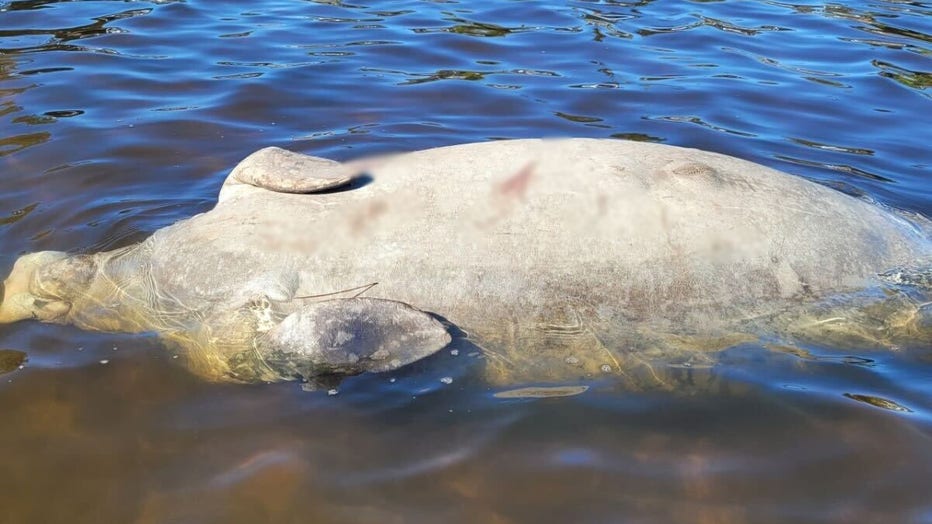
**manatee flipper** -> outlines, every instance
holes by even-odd
[[[341,187],[351,182],[359,173],[336,161],[297,153],[274,147],[266,147],[252,154],[239,163],[231,172],[225,185],[246,184],[277,192],[290,193],[312,193]]]
[[[256,353],[265,365],[282,378],[310,380],[315,377],[327,375],[390,371],[430,355],[441,349],[452,340],[442,323],[429,314],[403,303],[390,300],[358,297],[349,299],[337,299],[307,304],[289,315],[278,325],[269,331],[257,342]]]

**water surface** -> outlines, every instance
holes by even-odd
[[[931,216],[932,3],[911,1],[797,2],[759,1],[401,1],[25,1],[0,2],[0,269],[5,274],[19,254],[44,249],[79,251],[115,248],[210,207],[225,174],[238,160],[262,146],[275,145],[341,160],[372,154],[492,139],[549,136],[615,137],[702,148],[754,160],[887,205]],[[245,386],[207,384],[191,376],[151,337],[86,333],[67,327],[23,323],[0,328],[0,347],[28,352],[25,368],[0,376],[0,518],[5,522],[674,522],[932,522],[932,353],[926,348],[892,351],[818,347],[807,358],[747,344],[725,351],[715,369],[683,371],[675,391],[632,391],[623,383],[594,377],[578,395],[525,399],[504,397],[481,381],[481,358],[443,353],[395,374],[354,377],[341,384],[338,395],[305,392],[293,384]]]

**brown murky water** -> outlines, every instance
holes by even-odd
[[[862,383],[857,392],[897,389],[872,368],[835,361],[809,365],[749,348],[735,351],[695,390],[676,393],[632,393],[598,381],[579,396],[525,400],[500,400],[469,374],[480,362],[445,354],[397,375],[359,377],[344,384],[339,394],[305,393],[293,386],[221,386],[202,383],[171,364],[165,353],[137,341],[113,340],[118,348],[83,349],[89,360],[107,356],[108,364],[93,362],[78,367],[30,366],[2,388],[3,510],[7,522],[425,522],[630,521],[770,522],[803,521],[880,522],[922,520],[928,504],[926,487],[932,463],[927,419],[916,417],[916,409],[928,410],[928,391],[904,402],[914,410],[906,414],[865,405],[831,391],[833,385]],[[460,372],[449,386],[440,381],[451,368]]]
[[[500,400],[469,374],[482,362],[445,354],[396,375],[359,377],[344,384],[339,394],[305,393],[295,386],[221,386],[202,383],[174,365],[165,353],[138,341],[112,340],[118,348],[83,349],[89,362],[81,367],[29,366],[2,388],[3,510],[7,522],[388,522],[663,521],[746,522],[820,521],[879,522],[922,520],[932,462],[927,420],[917,419],[915,408],[928,410],[928,397],[910,399],[911,415],[880,409],[831,393],[832,382],[863,383],[858,391],[892,389],[872,368],[835,361],[809,365],[749,348],[735,351],[716,369],[679,393],[633,393],[595,381],[588,392],[572,397],[519,400]],[[440,381],[452,368],[459,372],[449,386]]]
[[[932,6],[925,2],[786,3],[782,2],[297,2],[45,1],[0,1],[0,270],[5,273],[19,254],[42,249],[93,250],[124,245],[211,206],[226,170],[254,149],[273,144],[337,159],[493,138],[564,135],[635,138],[714,150],[747,158],[926,215],[932,213],[929,78]],[[919,347],[890,351],[816,347],[806,357],[744,344],[726,351],[714,368],[675,371],[675,391],[633,391],[624,383],[595,378],[561,392],[535,390],[535,398],[516,398],[481,382],[483,360],[460,346],[393,374],[352,377],[333,396],[288,384],[249,386],[207,384],[191,376],[152,337],[85,333],[69,327],[24,323],[0,326],[0,349],[24,351],[29,360],[7,351],[0,358],[0,523],[493,522],[932,522],[932,349]]]

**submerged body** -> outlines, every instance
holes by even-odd
[[[489,352],[498,382],[560,381],[575,374],[622,370],[627,355],[713,349],[786,327],[775,320],[783,312],[876,286],[883,271],[928,266],[931,245],[922,218],[911,221],[877,206],[769,168],[722,155],[668,146],[610,140],[577,139],[556,141],[520,140],[439,148],[352,164],[341,164],[274,149],[262,150],[243,161],[228,177],[215,209],[158,231],[142,243],[110,252],[71,256],[48,251],[22,257],[7,280],[0,322],[32,317],[106,331],[156,332],[186,348],[191,370],[210,378],[249,381],[307,378],[317,374],[393,369],[439,349],[449,341],[446,325],[424,311],[444,318]],[[907,336],[928,337],[928,326],[918,321],[904,327]]]

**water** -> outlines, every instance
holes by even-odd
[[[341,160],[377,153],[500,138],[555,136],[620,137],[702,148],[746,158],[903,209],[932,215],[929,142],[932,125],[932,3],[903,1],[811,2],[438,1],[434,2],[330,1],[29,1],[0,2],[0,268],[4,274],[19,254],[42,249],[93,250],[123,246],[179,219],[209,209],[227,169],[255,148],[276,145]],[[726,351],[715,369],[685,371],[678,391],[629,391],[621,384],[593,379],[577,396],[521,400],[497,397],[481,380],[481,360],[462,347],[388,376],[366,375],[344,381],[336,395],[304,392],[294,384],[251,386],[205,384],[186,373],[152,337],[91,334],[67,327],[23,323],[0,328],[0,347],[28,351],[26,368],[0,376],[0,516],[3,522],[599,522],[932,522],[932,356],[928,351],[900,352],[811,347],[812,359],[745,345]]]

